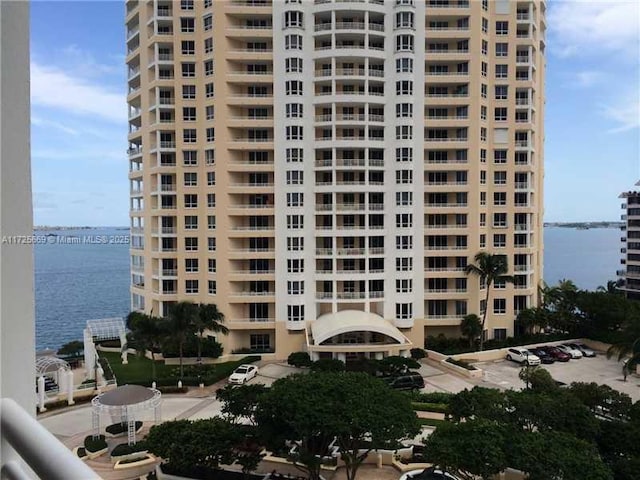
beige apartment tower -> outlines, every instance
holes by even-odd
[[[214,302],[225,315],[230,334],[218,337],[227,353],[272,352],[277,359],[303,349],[314,357],[348,359],[407,353],[431,335],[459,336],[461,318],[488,308],[487,339],[514,335],[516,313],[537,303],[537,287],[542,276],[545,8],[544,0],[194,0],[126,1],[129,126],[132,308],[164,316],[173,301]],[[507,255],[515,283],[496,286],[486,307],[484,285],[463,271],[478,251]]]

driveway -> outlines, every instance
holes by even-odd
[[[556,380],[568,384],[572,382],[595,382],[599,384],[605,384],[621,392],[628,394],[634,402],[640,400],[640,377],[636,375],[629,375],[626,383],[622,379],[622,364],[613,359],[607,360],[605,353],[600,353],[594,358],[573,359],[566,363],[558,362],[548,365],[542,365],[551,375]],[[484,371],[484,380],[483,384],[505,389],[509,388],[516,389],[524,388],[524,383],[517,377],[522,367],[517,363],[505,360],[500,360],[493,362],[482,362],[475,364]]]

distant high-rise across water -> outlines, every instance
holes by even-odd
[[[230,334],[218,337],[227,352],[272,351],[278,359],[303,348],[314,357],[348,359],[398,354],[423,346],[426,335],[458,335],[462,317],[488,309],[486,338],[513,336],[516,313],[537,303],[537,287],[542,276],[542,213],[546,5],[544,1],[394,0],[286,0],[179,1],[158,0],[152,3],[127,1],[126,6],[131,204],[131,308],[166,316],[170,304],[185,300],[216,304],[225,315]],[[495,284],[487,306],[485,285],[463,271],[479,251],[507,256],[514,283]]]

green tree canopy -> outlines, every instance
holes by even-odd
[[[246,384],[238,386],[228,385],[216,391],[216,398],[222,402],[222,413],[228,417],[232,423],[239,424],[244,419],[248,420],[252,425],[256,424],[254,415],[261,396],[267,391],[267,387],[261,384]]]
[[[475,314],[469,314],[464,316],[461,322],[460,326],[461,332],[463,337],[467,338],[469,342],[469,346],[472,347],[477,339],[482,335],[483,327],[481,319]]]
[[[307,473],[311,480],[318,480],[321,458],[328,453],[328,445],[336,438],[346,465],[348,480],[354,479],[358,468],[370,449],[378,446],[387,445],[407,436],[414,436],[420,429],[408,397],[391,389],[383,382],[364,373],[348,372],[320,372],[294,375],[276,381],[270,389],[260,397],[256,417],[263,438],[271,442],[293,441],[297,447],[297,455],[292,458],[297,466]]]
[[[78,356],[83,353],[84,349],[84,342],[77,340],[73,340],[63,345],[58,349],[57,354],[64,356]]]

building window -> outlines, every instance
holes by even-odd
[[[403,147],[401,148],[397,148],[396,151],[396,161],[399,162],[411,162],[413,159],[413,149],[410,147]]]
[[[303,199],[304,194],[299,192],[294,192],[292,193],[288,193],[286,194],[287,202],[287,206],[290,207],[302,207],[304,202]]]
[[[304,271],[304,260],[302,259],[287,259],[288,274],[289,273],[303,273]]]
[[[494,153],[494,163],[497,164],[506,164],[507,162],[507,150],[495,150]]]
[[[207,207],[210,208],[215,208],[216,204],[216,198],[214,193],[208,193],[207,196]]]
[[[183,165],[186,166],[197,166],[197,154],[198,152],[194,150],[187,150],[183,151]]]
[[[303,39],[302,35],[285,35],[285,50],[303,50]]]
[[[288,321],[293,322],[298,322],[304,320],[304,305],[287,305],[287,317]]]
[[[266,351],[271,350],[270,343],[270,338],[269,334],[250,334],[250,349],[257,352]]]
[[[181,51],[182,55],[194,55],[195,53],[195,41],[182,41],[181,44]]]
[[[197,195],[195,194],[185,194],[184,197],[185,208],[197,208]]]
[[[493,338],[496,340],[506,340],[507,336],[507,329],[505,328],[495,328],[493,331]]]
[[[399,206],[410,206],[412,205],[413,193],[411,192],[396,192],[396,205]]]
[[[286,173],[286,179],[287,185],[299,185],[303,184],[303,182],[304,172],[300,170],[288,170]]]
[[[204,66],[205,76],[210,76],[214,74],[214,65],[212,60],[208,60],[204,62]]]
[[[205,150],[205,161],[207,165],[213,165],[215,162],[215,151],[212,149],[209,149]]]
[[[304,227],[304,216],[302,215],[288,215],[286,216],[287,224],[287,228],[290,229],[303,229]]]
[[[207,218],[207,225],[209,230],[215,230],[216,226],[216,219],[215,215],[208,215]]]
[[[285,58],[285,71],[288,73],[302,73],[303,69],[303,58]]]
[[[494,192],[494,203],[493,201],[494,206],[505,206],[506,204],[506,192]]]
[[[304,23],[303,20],[303,12],[297,11],[285,11],[285,28],[303,28]]]
[[[506,314],[506,299],[502,298],[497,298],[493,300],[493,313],[496,314]]]
[[[396,236],[396,248],[399,250],[405,250],[412,249],[413,245],[413,237],[411,236]]]
[[[215,186],[216,182],[216,179],[215,172],[207,172],[207,185],[210,186]]]
[[[496,43],[495,48],[496,56],[499,57],[507,57],[508,55],[508,43]]]
[[[295,103],[289,103],[285,105],[286,118],[302,118],[303,114],[303,104]]]
[[[211,14],[209,14],[203,17],[203,26],[205,31],[208,31],[212,29],[213,23],[213,18]]]
[[[216,273],[217,267],[216,259],[208,259],[208,273]]]
[[[194,230],[198,228],[198,217],[194,215],[184,216],[185,228],[185,230]]]
[[[298,96],[303,95],[303,81],[285,81],[285,89],[286,95],[291,96]]]
[[[185,271],[188,273],[197,273],[199,269],[198,260],[197,258],[187,258],[189,259],[185,259]]]
[[[186,143],[196,143],[197,141],[196,129],[184,129],[183,132],[183,142]]]
[[[303,127],[301,126],[286,126],[285,129],[286,139],[289,140],[302,140],[303,138]]]
[[[214,107],[213,105],[209,105],[205,107],[206,113],[206,120],[214,120]]]
[[[495,67],[495,78],[498,79],[507,78],[508,76],[508,65],[506,64],[497,64]]]
[[[289,295],[299,295],[304,294],[304,281],[288,281],[287,284],[287,291]]]
[[[184,33],[193,33],[195,30],[195,19],[193,18],[181,18],[181,32]]]
[[[205,94],[206,98],[210,98],[214,96],[214,84],[212,83],[209,83],[205,84]]]
[[[412,293],[412,280],[410,279],[396,279],[396,293]]]
[[[403,103],[399,104],[396,104],[396,117],[399,118],[411,118],[413,115],[413,104],[409,103]]]
[[[185,250],[188,251],[197,251],[198,249],[198,238],[196,237],[185,237]]]
[[[196,75],[196,68],[195,63],[182,63],[181,66],[182,77],[186,78],[195,77]]]
[[[403,125],[399,126],[396,126],[396,140],[408,140],[412,139],[413,135],[413,127],[410,125]]]
[[[407,320],[412,318],[412,303],[396,303],[396,319],[403,320]]]
[[[215,140],[215,130],[213,127],[210,127],[206,128],[206,141],[209,142],[214,142]]]
[[[396,51],[399,52],[408,52],[406,51],[413,52],[414,50],[414,39],[413,35],[400,35],[396,37]]]
[[[181,10],[194,10],[194,0],[181,0],[180,4],[181,6]]]
[[[212,237],[208,237],[207,241],[208,247],[208,251],[216,251],[216,238]]]
[[[396,14],[396,22],[395,27],[396,29],[403,28],[414,28],[414,12],[400,12]]]
[[[304,248],[304,238],[302,237],[287,237],[287,250],[290,251],[302,251]]]
[[[194,85],[183,85],[182,88],[182,95],[183,99],[188,99],[186,100],[195,99],[196,97],[196,86]]]
[[[413,93],[413,82],[411,81],[405,80],[403,81],[397,81],[396,84],[396,94],[399,95],[412,95]]]
[[[497,21],[496,24],[496,34],[499,35],[503,36],[504,35],[508,35],[508,22],[506,21]]]
[[[285,151],[286,161],[289,163],[295,163],[302,162],[303,160],[303,149],[299,148],[287,148]]]
[[[481,20],[482,28],[482,32],[484,33],[488,33],[488,19],[483,17]]]
[[[481,43],[481,52],[483,55],[487,55],[488,51],[488,43],[486,40],[482,40]]]
[[[412,271],[413,261],[414,260],[410,257],[399,257],[401,258],[396,258],[396,271]]]
[[[507,108],[505,107],[498,107],[494,109],[494,120],[497,121],[507,121]]]
[[[217,282],[214,280],[208,280],[208,294],[211,295],[216,295],[217,293]]]
[[[185,289],[187,294],[197,294],[198,292],[198,280],[192,279],[185,281]]]
[[[209,53],[213,52],[213,38],[206,38],[204,41],[204,49],[205,53]]]
[[[195,172],[185,172],[183,176],[184,180],[184,186],[189,187],[193,187],[197,186],[197,173]]]
[[[505,248],[506,246],[506,235],[504,234],[494,234],[493,237],[493,246],[496,248]]]
[[[396,59],[396,72],[399,73],[412,73],[413,71],[413,59],[411,58],[400,58]]]

